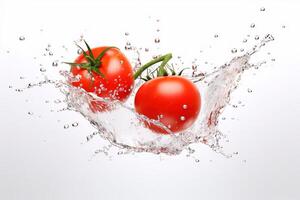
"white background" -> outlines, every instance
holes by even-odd
[[[300,174],[300,137],[299,133],[300,105],[299,34],[300,4],[294,1],[141,1],[12,1],[0,1],[0,64],[1,70],[0,87],[1,91],[0,106],[0,199],[7,200],[68,200],[87,199],[92,200],[137,199],[204,199],[208,200],[219,199],[295,200],[300,198],[299,190]],[[249,33],[252,39],[255,34],[262,35],[272,33],[275,38],[274,42],[266,46],[260,57],[269,62],[261,69],[245,73],[239,88],[233,95],[233,102],[242,101],[246,106],[237,110],[229,109],[225,111],[227,119],[234,116],[235,120],[227,120],[219,124],[231,141],[225,145],[227,152],[238,151],[238,155],[228,159],[204,146],[196,147],[199,164],[184,154],[172,157],[141,154],[122,156],[114,156],[111,160],[102,154],[90,159],[99,145],[97,140],[86,144],[84,138],[94,130],[78,113],[62,113],[50,112],[50,109],[57,109],[53,103],[46,106],[45,100],[52,101],[62,96],[54,88],[48,87],[18,93],[13,90],[40,77],[39,63],[49,68],[53,59],[59,57],[59,50],[54,51],[54,57],[43,58],[42,53],[49,42],[55,49],[65,44],[71,49],[64,53],[66,60],[74,59],[76,49],[71,43],[83,33],[91,44],[100,45],[110,44],[121,46],[125,44],[124,32],[130,32],[131,42],[144,47],[152,47],[156,28],[155,19],[159,19],[161,47],[158,51],[169,52],[182,56],[189,64],[194,57],[211,62],[217,66],[229,61],[232,56],[229,49],[242,47],[242,40]],[[64,123],[80,122],[78,127],[64,130]],[[49,69],[51,76],[57,76],[57,71]],[[252,23],[257,24],[254,30],[248,27]],[[19,41],[19,36],[25,36],[25,41]],[[200,55],[201,49],[209,53]],[[250,94],[246,93],[248,88],[254,91]],[[266,12],[258,11],[265,6]],[[32,116],[27,115],[28,111],[34,112]],[[276,62],[271,62],[270,58],[275,58]],[[269,57],[265,52],[272,52]],[[212,37],[217,33],[219,38]],[[18,79],[22,75],[26,79]]]

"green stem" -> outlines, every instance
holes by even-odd
[[[164,67],[167,63],[172,57],[172,54],[170,53],[166,54],[165,55],[152,60],[144,65],[136,71],[134,75],[134,79],[137,79],[146,69],[159,62],[163,62],[162,63],[159,68],[159,71],[163,71],[164,69]]]

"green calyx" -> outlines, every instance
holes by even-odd
[[[171,60],[172,56],[171,52],[162,56],[160,56],[152,60],[141,67],[136,71],[134,75],[134,79],[140,78],[141,79],[145,81],[148,81],[154,78],[164,76],[181,76],[184,70],[188,68],[183,69],[178,73],[176,73],[173,67],[169,65],[168,66],[168,61]],[[162,62],[160,66],[154,70],[152,71],[149,70],[150,67],[158,62]],[[142,74],[145,70],[147,71],[147,75],[144,77],[141,76]]]
[[[80,46],[77,43],[76,46],[81,49],[83,55],[87,61],[86,63],[79,63],[65,62],[63,63],[68,64],[72,66],[76,66],[86,70],[90,73],[94,72],[99,75],[103,77],[104,77],[104,74],[98,69],[100,68],[102,63],[101,60],[106,52],[110,49],[113,48],[117,48],[115,47],[108,47],[105,49],[96,57],[95,56],[92,51],[90,47],[84,39],[84,42],[88,50],[87,52]]]

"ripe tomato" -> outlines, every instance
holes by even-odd
[[[167,127],[173,132],[179,132],[184,130],[190,127],[195,121],[200,111],[201,103],[201,99],[200,94],[196,86],[192,82],[187,79],[180,76],[162,76],[148,81],[141,86],[137,92],[135,99],[135,108],[136,112],[145,116],[151,119],[157,120]],[[156,125],[144,121],[145,126],[156,132],[165,134],[168,132],[160,127]]]
[[[82,88],[88,92],[94,93],[98,96],[110,100],[115,100],[124,101],[128,98],[131,93],[133,86],[134,82],[133,75],[133,71],[130,63],[123,53],[119,49],[115,48],[101,47],[94,48],[78,56],[74,63],[78,64],[82,64],[87,63],[91,64],[91,61],[87,59],[86,55],[92,55],[95,59],[102,53],[103,55],[96,65],[91,66],[95,68],[85,68],[79,65],[72,65],[71,72],[75,77],[79,77],[79,80],[71,83],[73,86]],[[107,108],[105,103],[97,101],[93,101],[90,106],[93,111],[101,111]]]

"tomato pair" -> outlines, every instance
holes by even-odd
[[[200,111],[201,103],[200,93],[195,85],[187,79],[181,76],[182,71],[177,75],[174,70],[170,69],[172,74],[170,76],[165,64],[173,57],[170,53],[157,58],[147,63],[134,73],[129,61],[121,51],[115,47],[99,47],[91,49],[85,41],[88,50],[83,52],[73,63],[66,63],[71,65],[71,73],[79,79],[70,83],[74,86],[82,88],[88,92],[94,93],[98,96],[111,101],[117,100],[122,102],[126,100],[131,94],[134,84],[135,79],[140,78],[146,81],[138,90],[136,94],[134,103],[136,112],[145,116],[158,122],[168,128],[167,129],[144,120],[145,126],[158,133],[168,133],[168,129],[172,132],[180,132],[190,127],[195,122]],[[156,69],[157,76],[151,78],[149,74],[144,79],[140,75],[147,69],[158,62],[162,62],[159,68]],[[96,101],[91,103],[90,107],[93,112],[100,112],[109,110],[105,102]]]

